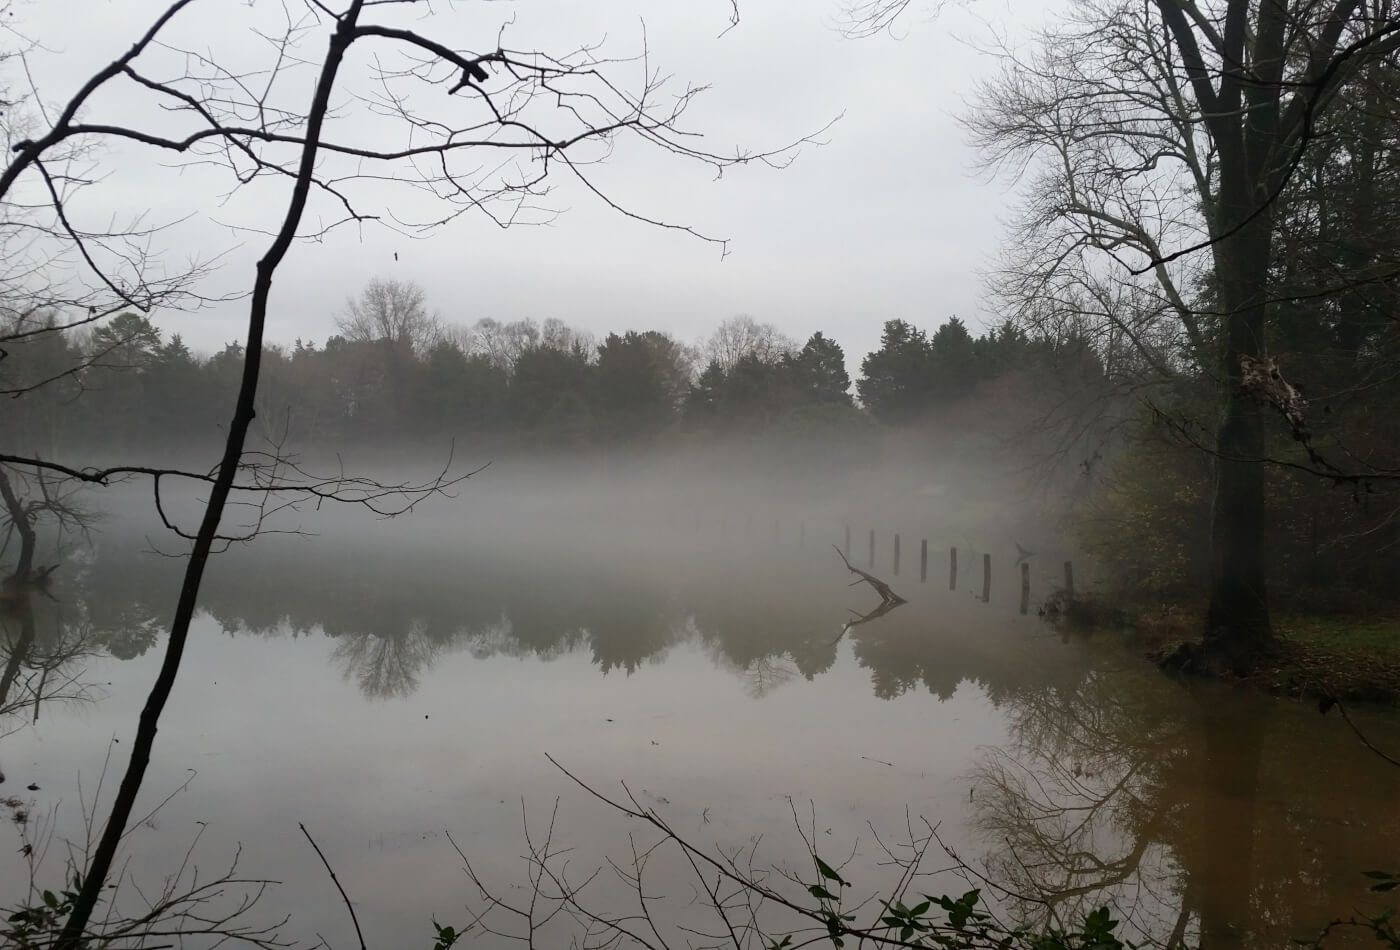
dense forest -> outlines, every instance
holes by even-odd
[[[881,348],[863,359],[854,397],[843,347],[819,331],[800,344],[745,315],[725,321],[698,347],[651,329],[609,333],[601,341],[556,319],[502,323],[487,318],[465,327],[432,316],[423,291],[414,284],[374,279],[346,309],[337,333],[320,344],[307,340],[264,347],[264,383],[258,399],[262,438],[305,450],[371,443],[484,446],[493,450],[592,450],[653,445],[681,438],[816,432],[826,439],[884,423],[900,423],[972,395],[979,387],[1044,364],[1067,344],[1035,339],[1010,326],[974,337],[962,320],[951,318],[931,334],[902,320],[886,321]],[[144,316],[126,311],[88,332],[40,333],[12,345],[13,357],[0,366],[0,387],[22,396],[0,423],[0,436],[8,446],[49,456],[209,445],[236,390],[244,350],[237,342],[210,356],[192,352],[177,333],[167,338]],[[52,314],[30,319],[50,327]],[[9,337],[34,326],[11,326]]]

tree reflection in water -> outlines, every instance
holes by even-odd
[[[91,626],[78,617],[67,617],[58,603],[38,599],[28,591],[8,591],[0,600],[0,737],[22,726],[24,722],[38,722],[42,705],[56,703],[86,702],[93,700],[92,689],[83,679],[85,660],[102,651]]]
[[[1025,920],[1068,919],[1090,907],[1113,902],[1139,937],[1197,942],[1209,950],[1282,942],[1367,903],[1360,869],[1392,866],[1400,848],[1400,819],[1380,820],[1400,797],[1400,774],[1386,771],[1335,724],[1299,706],[1175,683],[1112,643],[1039,637],[983,605],[935,592],[898,611],[883,605],[852,621],[844,568],[811,557],[778,563],[693,566],[580,558],[566,551],[513,557],[430,553],[364,559],[342,552],[305,560],[270,545],[255,556],[226,555],[206,586],[204,607],[224,630],[270,636],[321,634],[332,640],[331,661],[370,698],[408,697],[434,663],[450,653],[549,659],[584,650],[600,672],[631,674],[683,644],[698,648],[741,679],[753,698],[831,672],[844,648],[869,675],[874,695],[891,699],[920,688],[944,700],[969,684],[997,706],[1008,722],[1009,741],[984,751],[972,777],[974,818],[985,839],[987,876],[1023,897],[1014,909]],[[16,603],[0,613],[0,706],[13,711],[37,708],[41,695],[80,697],[78,662],[95,649],[128,658],[151,648],[167,621],[176,562],[137,559],[115,546],[102,550],[62,588],[63,605]]]
[[[353,679],[366,697],[378,699],[405,698],[417,691],[420,673],[432,665],[443,645],[429,638],[421,621],[410,621],[402,630],[384,634],[359,632],[346,634],[338,638],[332,654],[334,662],[341,667],[347,680]]]
[[[1329,723],[1297,704],[1272,703],[1211,686],[1184,688],[1141,664],[1089,672],[1076,683],[1020,688],[1001,707],[1010,716],[1010,743],[985,752],[973,772],[976,818],[989,850],[985,858],[988,875],[1022,896],[1016,911],[1027,920],[1053,923],[1109,902],[1140,938],[1208,948],[1285,945],[1323,922],[1370,906],[1377,913],[1385,902],[1365,892],[1361,869],[1390,866],[1400,841],[1396,822],[1335,821],[1337,813],[1383,815],[1400,790],[1400,776],[1379,768],[1356,743],[1339,742]]]

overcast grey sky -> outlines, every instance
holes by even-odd
[[[640,48],[644,21],[652,65],[685,81],[712,85],[684,122],[716,152],[772,147],[814,131],[839,115],[821,147],[807,147],[787,170],[745,167],[724,173],[623,144],[597,178],[614,199],[641,213],[732,239],[728,257],[693,237],[627,220],[562,176],[550,203],[565,212],[548,226],[501,230],[479,216],[463,218],[419,241],[374,226],[336,231],[322,242],[298,245],[276,278],[269,338],[325,340],[347,297],[374,276],[417,281],[442,317],[453,322],[557,317],[592,331],[657,328],[694,343],[726,317],[745,312],[801,340],[818,328],[843,343],[853,364],[877,343],[882,321],[897,316],[931,328],[952,313],[983,326],[977,270],[993,255],[1011,196],[1008,183],[984,180],[957,121],[975,80],[996,66],[964,42],[987,39],[987,23],[1015,34],[1042,21],[1046,5],[990,0],[938,10],[914,0],[900,37],[846,38],[838,33],[839,0],[740,0],[741,23],[720,38],[729,13],[725,0],[521,1],[440,3],[414,27],[461,48],[490,49],[500,22],[512,17],[508,46],[561,51],[607,37],[606,50],[622,57]],[[103,159],[112,174],[85,206],[90,222],[147,208],[155,221],[192,217],[156,240],[172,258],[228,252],[211,289],[246,290],[267,238],[227,227],[229,221],[274,227],[287,189],[281,181],[221,204],[226,175],[177,169],[159,154],[119,150]],[[140,0],[67,0],[18,5],[24,30],[47,46],[30,59],[47,103],[61,102],[81,81],[128,46],[165,3]],[[247,68],[267,59],[249,27],[281,19],[279,3],[202,0],[177,24],[171,40]],[[243,336],[244,307],[234,302],[191,313],[158,313],[158,324],[205,352]],[[129,114],[128,103],[110,96],[87,113],[91,122]],[[393,208],[403,193],[369,189],[358,193]],[[308,56],[324,50],[324,26],[301,47]],[[363,88],[364,62],[355,62],[345,77]],[[307,99],[309,71],[288,92]],[[642,73],[630,65],[616,75],[628,82]],[[362,121],[351,106],[345,123]]]

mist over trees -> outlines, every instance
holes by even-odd
[[[834,443],[852,429],[900,424],[973,395],[979,385],[1031,368],[1047,350],[1011,326],[976,338],[954,317],[929,335],[901,320],[888,321],[883,346],[863,359],[857,408],[842,346],[819,330],[799,345],[750,316],[725,320],[697,347],[655,330],[612,331],[599,340],[556,319],[502,323],[487,317],[462,327],[433,311],[420,286],[375,278],[343,308],[336,334],[321,343],[302,339],[265,347],[257,422],[262,438],[306,450],[383,442],[432,448],[450,441],[474,450],[585,450],[622,446],[645,447],[691,439],[751,436],[775,431],[808,432]],[[211,355],[194,354],[177,333],[166,338],[147,317],[125,312],[93,331],[44,334],[27,350],[0,366],[0,380],[10,389],[38,376],[61,380],[19,401],[0,423],[0,436],[9,444],[51,454],[193,447],[217,436],[223,398],[233,394],[243,350],[236,342]]]

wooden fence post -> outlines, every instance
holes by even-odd
[[[872,528],[869,533],[868,567],[873,570],[875,565],[876,531]]]
[[[991,579],[991,555],[987,553],[983,555],[983,569],[984,573],[982,598],[983,602],[990,603]]]
[[[897,532],[894,536],[893,561],[893,575],[898,576],[900,572],[900,565],[901,543],[900,536]]]
[[[849,524],[845,528],[844,547],[843,554],[849,559],[851,551],[851,530]]]
[[[920,559],[920,582],[925,583],[927,579],[928,557],[928,544],[926,539],[921,540]]]
[[[958,569],[957,558],[957,549],[955,546],[950,548],[949,590],[956,590]]]
[[[1021,565],[1021,583],[1020,614],[1024,615],[1028,614],[1030,595],[1030,572],[1029,563],[1023,561]]]

